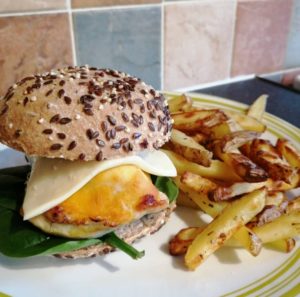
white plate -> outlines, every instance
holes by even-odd
[[[15,296],[75,296],[144,296],[181,296],[273,296],[295,296],[300,293],[300,258],[299,239],[296,247],[291,253],[287,254],[264,248],[258,257],[253,257],[242,249],[235,249],[223,248],[214,254],[194,272],[188,271],[184,268],[182,258],[175,258],[168,255],[168,241],[179,229],[199,223],[206,217],[198,212],[183,208],[178,208],[169,221],[159,232],[136,243],[135,248],[147,250],[145,257],[137,261],[132,260],[123,253],[118,252],[102,257],[79,260],[63,260],[50,257],[36,257],[25,259],[12,259],[0,255],[0,292]],[[264,119],[273,135],[289,137],[300,148],[300,130],[286,122],[266,113]],[[193,94],[195,101],[202,105],[213,106],[235,110],[244,110],[246,105],[220,98],[205,95]],[[0,154],[0,167],[18,164],[23,163],[23,156],[10,150],[2,150]]]

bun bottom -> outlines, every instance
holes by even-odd
[[[123,239],[126,242],[130,244],[139,239],[147,235],[153,234],[161,228],[168,220],[172,212],[175,208],[175,204],[171,204],[169,207],[157,213],[151,214],[146,215],[140,219],[132,222],[132,223],[123,226],[115,230],[116,235]],[[63,259],[73,259],[86,258],[98,256],[107,254],[115,250],[115,248],[108,244],[104,243],[102,244],[94,245],[84,248],[68,252],[56,254],[53,256]]]

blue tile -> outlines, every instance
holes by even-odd
[[[161,86],[161,12],[160,7],[143,7],[145,8],[118,9],[88,12],[78,12],[73,14],[75,40],[78,65],[87,64],[99,67],[112,68],[127,72],[142,79],[154,87],[159,89]]]
[[[289,35],[288,40],[285,63],[286,68],[288,68],[300,66],[300,0],[294,0],[292,16]]]

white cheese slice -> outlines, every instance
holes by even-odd
[[[176,169],[171,161],[166,154],[161,151],[155,151],[153,152],[147,152],[132,156],[99,162],[95,161],[84,162],[80,161],[71,161],[60,159],[37,158],[33,166],[31,174],[28,182],[23,207],[25,221],[39,215],[57,205],[61,203],[81,188],[95,176],[101,172],[114,167],[127,164],[132,164],[151,174],[159,176],[176,176]]]

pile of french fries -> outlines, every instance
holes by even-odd
[[[285,139],[278,139],[276,143],[272,143],[262,135],[266,128],[262,120],[266,108],[267,96],[263,95],[258,97],[245,113],[241,113],[218,109],[211,109],[195,107],[191,99],[186,94],[169,99],[169,107],[174,121],[171,141],[163,148],[177,168],[178,176],[173,180],[180,189],[178,204],[202,210],[213,219],[207,226],[191,226],[180,231],[170,240],[169,249],[171,256],[184,255],[184,260],[187,267],[193,270],[215,251],[223,246],[243,247],[254,256],[258,255],[265,244],[282,251],[289,252],[294,248],[296,243],[294,238],[300,234],[300,196],[293,199],[288,199],[286,193],[300,186],[300,153],[292,143]]]

